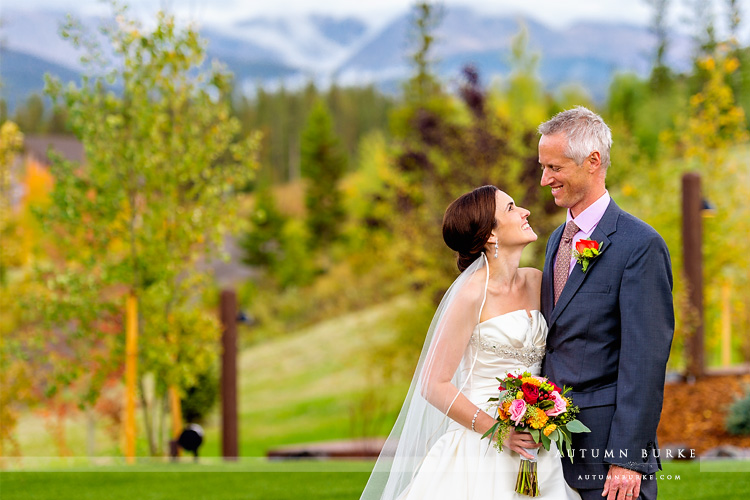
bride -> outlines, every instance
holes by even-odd
[[[487,399],[498,396],[498,382],[506,373],[528,371],[539,376],[548,328],[540,311],[541,270],[518,267],[523,249],[538,238],[528,223],[529,211],[515,205],[511,197],[493,186],[483,186],[456,199],[447,209],[443,221],[443,236],[447,245],[458,253],[458,267],[461,273],[446,293],[433,319],[405,402],[362,495],[362,500],[467,499],[497,499],[524,498],[514,491],[521,454],[530,459],[537,452],[540,499],[580,499],[564,480],[559,454],[553,444],[549,452],[539,448],[529,434],[511,432],[499,453],[483,435],[494,423],[496,412]]]

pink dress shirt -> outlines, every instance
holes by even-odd
[[[582,239],[588,239],[603,216],[611,200],[609,193],[605,190],[604,194],[575,218],[573,218],[569,208],[567,211],[566,223],[572,219],[580,229],[574,236],[571,245],[575,248],[576,242]],[[572,255],[570,264],[569,273],[571,273],[576,263],[576,259]]]

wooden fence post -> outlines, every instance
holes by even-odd
[[[222,326],[222,370],[221,383],[222,405],[222,455],[225,460],[237,460],[238,454],[237,390],[237,317],[238,311],[236,294],[234,290],[223,290],[221,294],[220,307],[220,315]]]

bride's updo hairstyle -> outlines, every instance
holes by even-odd
[[[458,253],[457,265],[459,270],[463,272],[475,260],[480,256],[496,224],[495,214],[496,210],[496,193],[499,188],[487,184],[459,197],[450,204],[444,215],[442,228],[444,240],[447,246]]]

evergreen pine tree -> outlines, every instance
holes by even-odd
[[[333,241],[338,236],[344,212],[338,184],[345,170],[345,160],[339,149],[339,142],[333,130],[333,121],[324,101],[318,100],[311,111],[301,138],[301,174],[307,183],[305,198],[307,213],[307,222],[312,238],[311,243],[314,248]]]

